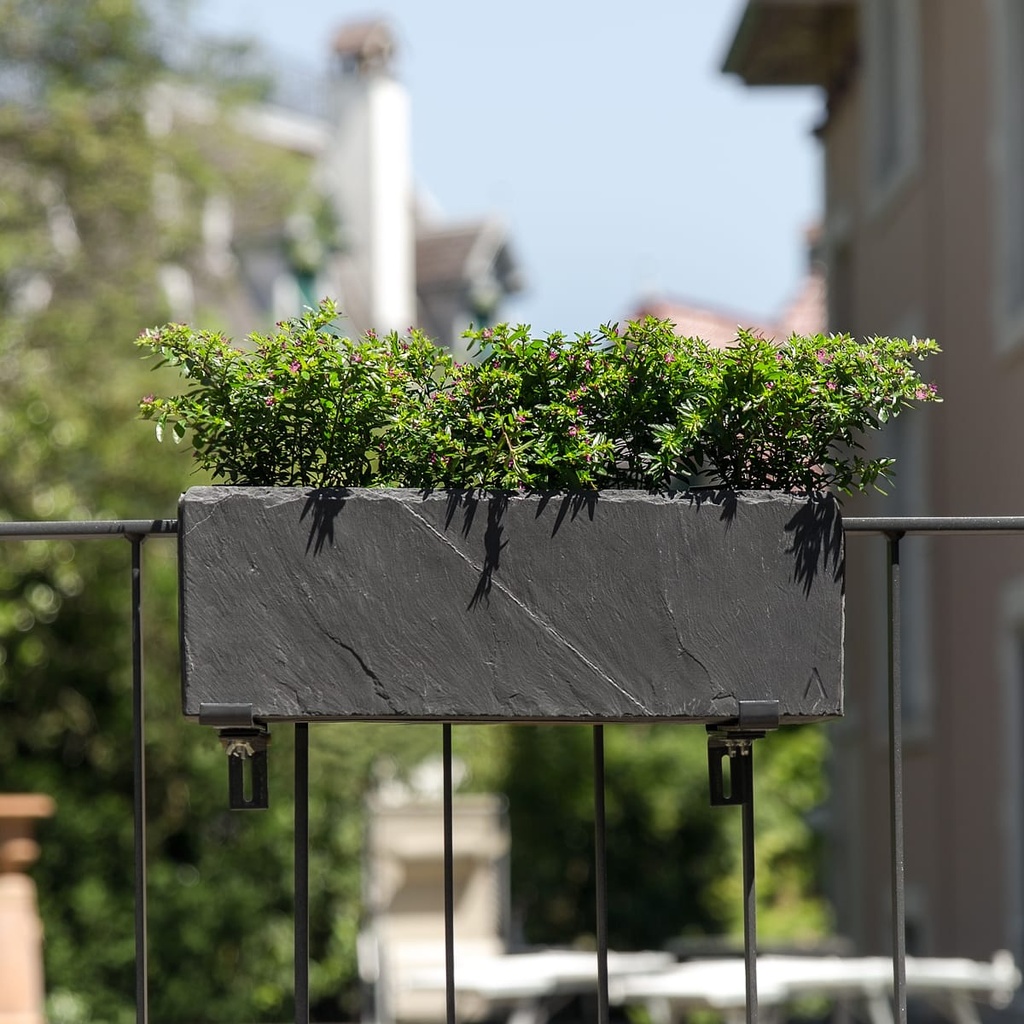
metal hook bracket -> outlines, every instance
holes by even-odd
[[[268,749],[271,738],[266,725],[247,729],[222,729],[217,731],[228,760],[229,803],[230,809],[267,809],[269,804],[268,767]]]
[[[268,764],[267,749],[271,741],[267,725],[254,720],[252,704],[201,703],[199,718],[200,724],[216,728],[228,759],[229,805],[230,809],[265,809],[269,807]]]
[[[710,802],[712,806],[737,806],[749,803],[753,794],[752,743],[779,727],[779,701],[738,701],[739,713],[737,719],[723,725],[708,726],[708,759]],[[728,763],[728,786],[724,765]]]

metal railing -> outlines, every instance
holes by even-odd
[[[885,539],[886,579],[890,855],[892,919],[894,1024],[907,1023],[906,932],[900,593],[900,541],[910,535],[1024,535],[1024,516],[960,517],[850,517],[842,521],[847,537],[879,536]],[[0,522],[0,540],[72,540],[127,539],[130,545],[132,656],[134,807],[134,900],[136,1019],[139,1024],[149,1024],[148,985],[144,670],[142,652],[142,549],[145,539],[176,537],[176,519],[45,522]],[[296,1024],[309,1024],[309,750],[308,723],[295,723],[294,822],[295,869],[294,884],[294,1003]],[[609,1008],[604,747],[603,725],[593,728],[597,937],[597,990],[598,1024],[608,1024]],[[443,764],[444,902],[446,1009],[447,1024],[456,1024],[456,1000],[454,941],[453,793],[451,724],[441,725]],[[754,869],[753,798],[752,785],[743,803],[744,953],[747,990],[746,1019],[749,1024],[758,1021],[756,910]],[[749,746],[743,770],[753,779]]]

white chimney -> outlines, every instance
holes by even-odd
[[[336,202],[347,254],[355,270],[361,295],[352,303],[365,310],[369,326],[381,331],[404,330],[415,322],[415,255],[409,102],[405,88],[392,76],[393,37],[381,21],[348,25],[337,35],[334,46],[335,60],[336,132],[328,153],[326,186]]]

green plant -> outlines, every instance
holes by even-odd
[[[793,337],[780,345],[746,330],[724,351],[676,334],[670,322],[649,319],[619,327],[606,324],[594,335],[532,337],[528,327],[503,325],[467,332],[479,360],[460,364],[418,332],[346,339],[333,326],[338,309],[327,299],[315,310],[281,324],[274,335],[251,335],[248,348],[234,347],[220,334],[173,324],[143,333],[138,343],[178,368],[191,385],[183,395],[142,400],[141,410],[163,437],[168,425],[177,441],[190,432],[196,462],[227,483],[254,485],[458,487],[538,490],[590,488],[684,489],[693,486],[778,489],[803,492],[864,490],[888,476],[892,459],[864,457],[859,439],[914,402],[938,401],[934,386],[923,382],[913,363],[939,350],[934,341],[875,338],[859,343],[847,335]]]

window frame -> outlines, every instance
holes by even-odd
[[[921,14],[918,0],[862,0],[861,40],[866,88],[865,175],[868,214],[871,218],[880,216],[916,175],[922,164],[923,143],[921,31]]]

